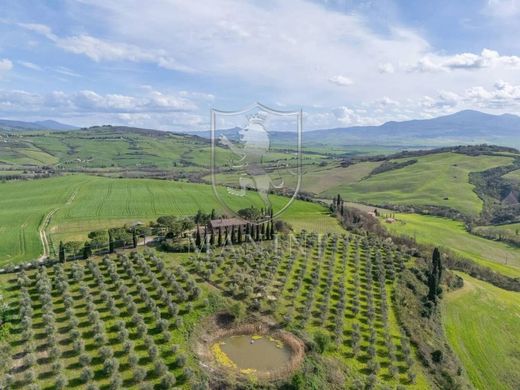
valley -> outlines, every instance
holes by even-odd
[[[321,387],[333,379],[313,374],[316,366],[351,386],[374,383],[418,389],[447,387],[442,369],[457,383],[478,387],[495,386],[513,362],[501,363],[518,348],[500,333],[506,324],[511,335],[520,330],[515,311],[520,294],[491,285],[488,271],[507,278],[510,287],[520,279],[520,250],[514,245],[519,221],[502,224],[489,223],[498,216],[515,215],[515,203],[510,201],[518,189],[514,169],[498,179],[503,192],[490,192],[489,185],[499,174],[485,175],[515,166],[520,157],[514,150],[495,147],[463,147],[394,153],[391,149],[372,149],[339,148],[334,154],[320,153],[320,147],[310,146],[303,156],[301,194],[280,217],[291,231],[280,232],[281,248],[275,249],[268,240],[257,246],[241,245],[238,254],[216,247],[209,258],[200,254],[170,253],[165,248],[183,248],[183,243],[162,245],[160,234],[154,233],[133,249],[116,249],[117,255],[98,253],[88,259],[46,267],[54,279],[77,273],[81,266],[89,284],[69,279],[71,295],[83,294],[87,285],[92,297],[101,296],[103,284],[119,279],[145,299],[144,289],[157,288],[156,278],[168,290],[161,268],[172,269],[186,277],[185,292],[197,286],[200,295],[191,302],[171,296],[181,309],[173,318],[163,307],[158,314],[148,313],[145,302],[134,301],[146,325],[141,325],[123,294],[112,298],[124,325],[143,328],[130,335],[137,360],[115,341],[122,328],[102,306],[81,301],[64,316],[57,314],[55,321],[74,327],[74,316],[95,316],[98,311],[113,353],[122,384],[133,388],[142,382],[161,388],[163,381],[174,381],[184,389],[205,376],[185,334],[199,333],[198,324],[220,310],[250,319],[269,317],[310,345],[323,338],[326,342],[323,352],[309,351],[298,374]],[[62,245],[79,248],[94,240],[90,234],[140,226],[156,230],[158,217],[193,219],[196,214],[226,213],[213,193],[208,157],[211,150],[206,138],[126,128],[98,127],[85,130],[9,133],[1,144],[0,269],[60,256]],[[91,381],[103,387],[119,376],[106,376],[107,363],[94,353],[96,342],[86,324],[80,325],[85,351],[77,355],[72,339],[56,334],[63,346],[57,361],[65,367],[61,380],[78,385]],[[487,282],[448,269],[438,310],[418,299],[428,291],[422,275],[429,273],[429,254],[435,246],[451,261],[465,261],[481,268],[477,276],[486,275]],[[274,211],[284,207],[297,182],[290,167],[296,159],[293,151],[279,146],[265,163],[284,185],[270,197]],[[254,190],[242,197],[229,196],[226,186],[236,186],[239,177],[229,172],[229,150],[219,149],[222,167],[215,175],[219,196],[234,209],[262,208],[261,199]],[[423,320],[446,333],[431,335],[430,346],[421,344],[412,332],[410,341],[403,335]],[[50,361],[31,366],[40,386],[53,387],[52,365]],[[489,316],[500,316],[502,322],[469,332],[474,315],[499,307]],[[14,306],[21,305],[10,273],[0,276],[4,283],[3,294]],[[330,201],[340,196],[346,212],[355,217],[343,227],[339,208],[331,212]],[[65,304],[52,286],[51,302],[58,314]],[[39,271],[27,270],[29,286],[45,276]],[[476,335],[487,331],[494,344],[480,344]],[[136,259],[142,269],[133,276],[128,258]],[[431,353],[442,353],[445,359],[438,368],[433,361]],[[477,357],[482,354],[492,356],[502,370]],[[152,361],[164,363],[169,374],[159,374]],[[514,389],[519,379],[513,376],[506,381],[505,389]],[[377,226],[391,236],[381,237],[366,226]],[[45,326],[35,311],[35,330]],[[89,358],[92,363],[79,367],[76,360]],[[463,279],[463,287],[452,287],[457,276]],[[146,355],[158,345],[157,359]],[[160,331],[159,317],[171,330]],[[504,353],[492,345],[509,345]],[[17,374],[17,387],[23,386],[24,379]],[[91,369],[95,379],[83,380]],[[142,346],[137,338],[148,333]],[[20,355],[32,352],[15,347]],[[40,299],[28,290],[31,301]],[[302,240],[309,240],[297,252]],[[425,319],[424,310],[433,310]],[[509,204],[501,201],[509,194]],[[290,243],[294,234],[296,247]],[[218,376],[211,379],[229,381]]]

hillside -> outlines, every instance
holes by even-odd
[[[47,120],[31,122],[21,121],[12,120],[0,119],[0,130],[9,131],[18,131],[37,130],[58,131],[62,131],[78,129],[78,127],[66,124],[61,123],[53,120]]]
[[[464,280],[464,289],[447,294],[443,307],[444,328],[448,339],[453,348],[463,363],[474,386],[479,389],[518,389],[520,385],[520,375],[515,367],[520,366],[520,357],[518,353],[520,346],[518,335],[520,331],[520,321],[518,317],[518,308],[520,304],[520,293],[506,291],[461,273]]]
[[[199,177],[209,173],[211,158],[211,145],[208,139],[196,136],[146,129],[116,126],[103,126],[79,130],[59,132],[18,132],[0,133],[0,170],[6,173],[2,176],[9,175],[12,171],[27,170],[32,171],[42,166],[49,167],[54,171],[79,171],[116,176],[123,175],[129,177],[163,177],[186,178],[197,181]],[[231,152],[226,148],[219,147],[216,156],[216,166],[225,167],[231,159]],[[273,151],[264,161],[292,160],[296,159],[295,153],[284,151]],[[323,158],[319,154],[312,154],[312,160]]]

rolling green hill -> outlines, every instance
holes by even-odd
[[[485,155],[473,156],[448,152],[450,153],[436,153],[414,158],[418,162],[398,169],[390,170],[361,180],[354,183],[340,184],[327,190],[324,194],[332,196],[339,192],[345,200],[384,205],[386,204],[422,206],[438,206],[451,208],[470,216],[477,216],[482,208],[482,201],[473,190],[474,186],[469,183],[469,173],[481,171],[510,163],[513,159],[505,157]],[[412,160],[412,157],[395,161]]]
[[[509,173],[503,176],[504,178],[515,182],[520,184],[520,170],[516,170],[514,171]]]
[[[403,214],[395,214],[396,222],[391,224],[384,223],[385,227],[394,234],[414,237],[419,243],[448,249],[454,253],[474,261],[482,265],[508,276],[520,277],[520,250],[506,244],[490,240],[468,233],[465,229],[463,223],[440,217],[414,214]]]
[[[520,389],[520,373],[518,369],[520,365],[520,319],[518,309],[520,305],[520,293],[506,291],[489,284],[473,278],[465,274],[460,274],[464,280],[464,287],[460,290],[447,294],[442,306],[444,328],[450,344],[462,362],[475,388],[480,389]]]
[[[200,209],[208,212],[213,208],[221,212],[222,208],[215,197],[211,186],[203,184],[145,179],[115,179],[84,175],[68,175],[46,179],[0,183],[0,190],[2,194],[0,201],[0,265],[10,262],[34,259],[43,252],[38,230],[45,228],[50,234],[50,238],[54,243],[60,240],[85,239],[87,233],[100,227],[119,226],[127,222],[140,221],[147,222],[161,215],[173,214],[178,215],[193,215]],[[309,202],[298,201],[293,203],[281,218],[289,222],[297,229],[309,229],[327,231],[340,231],[340,227],[335,220],[331,219],[323,207]],[[223,187],[219,195],[234,207],[241,208],[254,204],[261,207],[260,199],[255,192],[243,198],[230,197]],[[285,205],[288,198],[273,196],[273,206],[275,211]]]

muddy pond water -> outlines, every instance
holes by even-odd
[[[243,370],[251,369],[259,371],[269,371],[278,369],[290,362],[292,354],[292,350],[280,340],[267,336],[236,335],[219,340],[220,348],[235,365],[238,369]]]

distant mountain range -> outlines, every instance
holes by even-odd
[[[520,117],[512,114],[494,115],[472,110],[466,110],[452,114],[431,119],[402,121],[402,122],[391,121],[378,126],[361,126],[304,131],[303,138],[304,145],[322,145],[349,146],[372,145],[408,147],[431,147],[486,143],[520,148]],[[59,131],[76,130],[79,128],[51,120],[32,122],[5,120],[0,119],[0,130],[16,131],[31,130],[42,130]],[[295,133],[274,130],[271,134],[271,140],[274,146],[290,146],[294,144]],[[217,136],[224,134],[231,139],[237,139],[239,128],[218,130]],[[189,131],[181,133],[206,138],[210,138],[210,131]],[[141,129],[145,132],[149,132],[153,130]]]
[[[520,147],[520,117],[512,114],[494,115],[472,110],[467,110],[431,119],[402,121],[402,122],[391,121],[378,126],[361,126],[305,131],[303,132],[303,144],[348,146],[359,145],[433,146],[446,146],[462,144],[477,144],[484,143]],[[294,139],[294,133],[272,131],[271,136],[273,144],[290,144]],[[236,139],[238,135],[238,128],[219,131],[217,135],[223,134],[232,139]],[[210,131],[188,133],[210,138]]]
[[[0,130],[16,131],[33,130],[42,130],[61,131],[74,130],[79,128],[77,127],[66,124],[61,123],[53,120],[49,120],[30,122],[10,120],[0,119]]]

